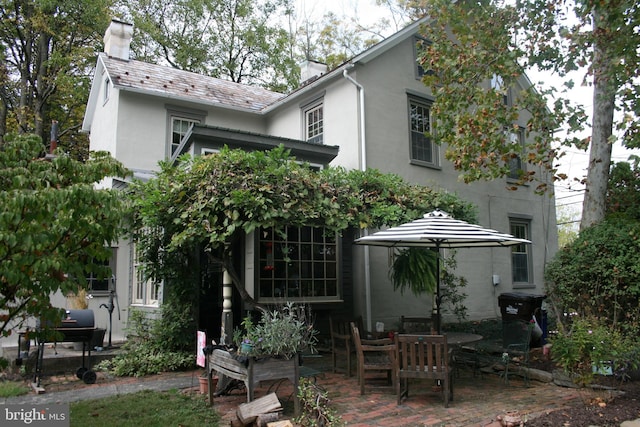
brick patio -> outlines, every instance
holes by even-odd
[[[394,392],[390,387],[367,387],[367,393],[361,397],[356,377],[347,378],[344,374],[332,374],[330,366],[330,354],[321,357],[305,359],[305,365],[322,372],[317,377],[317,383],[327,391],[331,400],[331,405],[347,424],[354,427],[377,426],[481,426],[499,427],[497,416],[516,411],[524,421],[546,411],[583,404],[588,392],[533,381],[527,389],[519,379],[510,379],[510,385],[506,385],[499,376],[490,374],[474,377],[471,371],[461,370],[460,375],[454,379],[454,398],[448,408],[444,408],[441,394],[432,392],[430,383],[411,383],[410,397],[398,406]],[[228,396],[221,396],[214,399],[214,406],[223,418],[222,426],[236,419],[235,411],[238,405],[245,402],[246,395],[243,389],[234,391]],[[286,381],[280,384],[263,384],[256,390],[256,397],[260,397],[275,389],[285,408],[285,418],[294,416],[291,401],[292,386]]]

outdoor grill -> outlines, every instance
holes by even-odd
[[[39,388],[42,374],[44,352],[45,342],[82,342],[82,366],[76,370],[76,376],[87,384],[93,384],[96,380],[96,374],[90,369],[91,355],[91,348],[90,343],[93,338],[95,327],[93,310],[87,309],[85,310],[66,310],[64,317],[51,328],[52,333],[48,334],[39,334],[38,343],[38,353],[35,372],[34,381]],[[85,363],[85,353],[89,362]]]

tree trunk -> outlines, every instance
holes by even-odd
[[[615,103],[615,78],[609,69],[611,59],[607,53],[607,44],[615,42],[609,38],[608,33],[609,29],[598,26],[600,19],[598,12],[594,12],[594,31],[597,35],[594,45],[593,76],[594,85],[592,131],[587,179],[582,211],[581,230],[591,226],[603,220],[605,216],[605,205],[612,151],[612,139],[613,118]]]

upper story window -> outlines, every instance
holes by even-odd
[[[200,123],[199,120],[177,117],[172,118],[171,141],[171,155],[173,155],[179,146],[182,141],[183,137],[187,134],[192,125]]]
[[[104,81],[104,92],[103,101],[105,104],[108,100],[110,95],[111,84],[110,86],[110,80],[107,76]]]
[[[532,262],[531,245],[522,243],[511,247],[512,261],[512,278],[514,286],[526,286],[532,284],[532,277],[531,270]],[[510,232],[514,237],[530,240],[530,220],[517,218],[510,218]]]
[[[292,300],[317,301],[335,301],[340,299],[338,253],[336,234],[328,233],[323,228],[301,227],[289,226],[286,230],[286,237],[274,233],[272,229],[262,229],[258,240],[259,248],[257,252],[259,258],[258,287],[257,291],[260,301]]]
[[[421,64],[420,59],[421,53],[430,42],[424,39],[419,37],[414,37],[414,49],[415,75],[416,79],[420,79],[426,74],[432,75],[430,74],[434,72],[431,70],[425,70],[424,66]]]
[[[410,98],[409,103],[410,142],[411,147],[411,161],[415,163],[430,166],[438,167],[438,152],[437,147],[432,140],[431,131],[432,131],[431,106],[431,102]]]
[[[166,155],[169,159],[175,154],[183,139],[194,124],[204,124],[207,113],[204,111],[171,105],[166,105],[167,113],[167,130]]]
[[[509,173],[507,177],[509,179],[517,180],[521,178],[526,171],[526,165],[523,163],[521,153],[524,153],[524,129],[519,127],[517,131],[507,131],[507,135],[510,143],[519,146],[515,151],[521,154],[517,154],[509,159]]]
[[[320,101],[307,106],[303,109],[304,117],[304,139],[309,142],[321,144],[325,141],[323,135],[324,131],[323,106],[322,101]]]
[[[503,103],[506,105],[510,105],[510,90],[507,86],[506,88],[502,77],[494,73],[490,81],[490,88],[502,94],[503,98]]]

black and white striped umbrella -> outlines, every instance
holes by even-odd
[[[440,326],[440,248],[447,248],[504,247],[531,243],[530,241],[478,225],[455,219],[444,211],[436,210],[430,213],[425,214],[423,218],[371,234],[355,240],[355,244],[391,247],[415,247],[436,248],[438,258],[436,276],[438,280],[436,291],[436,310],[438,330]]]

